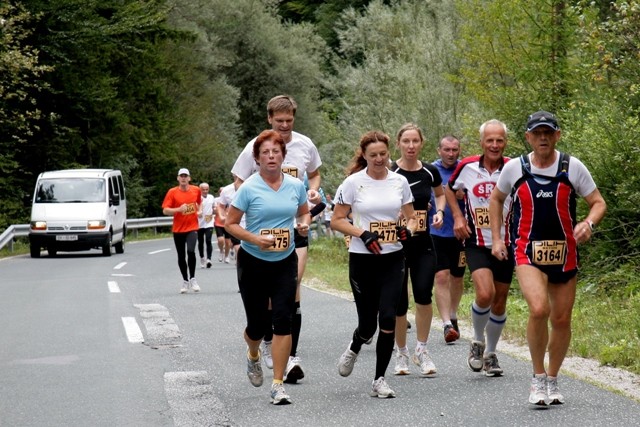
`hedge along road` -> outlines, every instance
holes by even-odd
[[[487,378],[466,368],[468,340],[445,346],[439,329],[434,329],[428,346],[439,373],[434,378],[419,378],[414,369],[409,377],[392,376],[393,359],[386,380],[399,396],[394,399],[369,398],[375,360],[375,342],[363,348],[351,377],[339,377],[335,363],[348,344],[357,320],[353,301],[305,286],[302,301],[303,322],[299,350],[306,377],[298,384],[286,386],[294,404],[277,408],[269,404],[270,370],[265,367],[265,384],[258,389],[250,385],[246,375],[246,346],[242,338],[245,319],[233,264],[217,263],[217,251],[212,269],[198,269],[196,273],[202,292],[179,295],[180,279],[172,239],[129,243],[124,254],[105,258],[95,251],[31,259],[26,254],[0,261],[0,298],[4,307],[0,313],[7,344],[0,352],[3,383],[0,409],[2,425],[192,425],[366,426],[371,425],[635,425],[640,416],[640,403],[577,379],[561,376],[561,385],[567,404],[543,408],[527,404],[531,368],[529,362],[498,351],[504,377]],[[144,343],[130,342],[122,319],[127,317],[140,327]],[[415,333],[408,336],[410,346],[415,345]],[[55,323],[55,334],[46,326]]]

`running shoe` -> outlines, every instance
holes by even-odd
[[[212,263],[210,259],[207,259],[206,262],[206,268],[210,268],[212,267]]]
[[[338,371],[341,376],[345,377],[349,376],[352,372],[356,361],[358,356],[358,354],[354,352],[350,349],[350,343],[349,346],[341,356],[338,363]]]
[[[221,254],[220,253],[218,260],[218,262],[222,263],[224,259],[223,255]]]
[[[565,398],[560,392],[557,381],[557,377],[553,377],[547,376],[547,388],[548,398],[550,402],[550,405],[557,405],[565,403]]]
[[[435,365],[429,355],[427,350],[425,349],[420,353],[413,353],[412,360],[414,364],[420,367],[420,376],[424,377],[435,374],[437,371]]]
[[[201,268],[205,268],[205,258],[200,258],[200,264]]]
[[[531,382],[530,392],[529,399],[529,403],[535,405],[540,406],[544,406],[548,405],[547,384],[547,378],[545,374],[540,374],[538,375],[534,375]]]
[[[273,383],[271,387],[271,403],[275,405],[286,405],[292,403],[290,397],[286,392],[282,383]]]
[[[226,257],[224,261],[225,263],[229,264],[230,262],[230,257]]]
[[[493,352],[489,352],[483,359],[483,369],[485,376],[490,377],[498,376],[502,376],[503,372],[502,368],[499,365],[497,355]]]
[[[261,352],[263,360],[267,368],[272,369],[273,369],[272,348],[272,342],[270,341],[263,341],[261,344]]]
[[[261,356],[259,351],[258,358],[256,361],[250,359],[248,349],[247,351],[247,375],[251,384],[255,387],[260,387],[263,383],[263,373],[261,365]]]
[[[459,333],[457,334],[460,334],[460,331],[458,325],[458,319],[456,318],[457,319],[452,318],[451,321],[452,324],[455,331]]]
[[[446,343],[449,344],[459,339],[459,333],[457,332],[452,324],[446,324],[444,327],[444,338]]]
[[[184,280],[181,288],[180,291],[181,294],[187,293],[189,288],[190,282],[186,280]]]
[[[372,382],[372,390],[369,395],[373,397],[384,398],[395,398],[395,393],[388,385],[383,377],[379,377],[378,379]]]
[[[483,342],[473,340],[470,344],[470,348],[469,355],[467,361],[468,366],[472,371],[476,372],[480,372],[482,369],[484,364],[483,361],[483,356],[485,345]]]
[[[299,357],[294,357],[290,356],[285,370],[284,377],[283,381],[287,383],[295,383],[299,380],[304,379],[304,372],[301,366],[300,362],[301,362]]]
[[[396,352],[396,362],[394,372],[395,375],[409,375],[410,371],[408,365],[409,360],[409,356],[408,352],[402,352],[398,349]]]
[[[200,290],[200,288],[197,282],[195,277],[192,277],[190,280],[189,285],[190,283],[190,288],[195,292],[199,292]]]

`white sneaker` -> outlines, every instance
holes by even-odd
[[[224,258],[222,254],[220,254],[218,260],[218,262],[223,262]]]
[[[274,382],[271,387],[271,403],[275,405],[284,405],[292,403],[290,397],[286,392],[282,383],[275,384]]]
[[[304,379],[304,371],[303,371],[300,363],[301,361],[299,357],[294,357],[290,356],[284,374],[283,381],[287,383],[295,383],[299,380]]]
[[[206,264],[205,258],[200,258],[200,264],[201,268],[205,268],[205,264]]]
[[[345,351],[341,356],[338,363],[338,371],[341,376],[345,377],[349,376],[352,372],[356,361],[358,356],[359,355],[351,350],[350,349],[351,342],[348,347]]]
[[[413,363],[420,367],[420,376],[424,377],[437,373],[435,365],[429,355],[427,350],[425,349],[419,354],[414,353],[412,357]]]
[[[551,377],[547,376],[547,390],[549,402],[550,405],[555,405],[564,404],[565,400],[564,396],[560,393],[557,381],[557,377]]]
[[[230,257],[226,257],[224,261],[225,263],[229,264],[230,262]]]
[[[251,383],[255,387],[260,387],[263,383],[263,374],[261,364],[261,356],[259,351],[258,359],[254,361],[249,358],[249,352],[247,349],[247,375]]]
[[[388,385],[383,377],[379,377],[377,380],[373,381],[372,386],[372,390],[369,395],[373,397],[384,398],[395,398],[395,393]]]
[[[184,280],[181,288],[180,291],[181,294],[187,293],[189,288],[190,282],[185,280]]]
[[[210,268],[212,267],[212,263],[210,259],[207,259],[206,262],[206,268]]]
[[[534,405],[543,406],[548,405],[547,384],[547,378],[546,374],[539,374],[533,376],[531,383],[529,399],[529,403]]]
[[[191,289],[195,292],[199,292],[200,290],[200,288],[197,282],[195,277],[192,277],[189,282]]]
[[[263,360],[268,369],[273,369],[272,348],[272,342],[270,341],[263,341],[261,344],[261,351]]]
[[[394,372],[395,375],[409,375],[410,373],[408,365],[409,360],[409,356],[408,352],[402,352],[398,349],[396,352],[396,362]]]

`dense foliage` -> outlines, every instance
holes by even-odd
[[[588,288],[635,293],[640,258],[639,211],[640,179],[637,172],[640,155],[635,139],[640,127],[640,0],[613,1],[505,0],[333,0],[329,1],[227,0],[10,0],[0,5],[0,171],[0,228],[28,221],[29,199],[38,172],[69,167],[110,167],[122,169],[128,182],[131,217],[158,216],[163,193],[174,184],[178,167],[190,167],[195,182],[208,181],[214,189],[231,181],[230,169],[238,152],[256,133],[267,126],[265,106],[268,98],[281,93],[292,94],[300,104],[295,127],[318,143],[323,159],[323,186],[328,193],[336,190],[360,134],[374,127],[393,135],[402,123],[413,120],[424,128],[428,144],[423,157],[433,159],[436,141],[444,134],[454,133],[463,139],[465,155],[477,152],[477,129],[483,121],[496,117],[506,122],[511,130],[508,155],[526,152],[522,129],[528,113],[538,109],[550,109],[558,114],[564,131],[560,148],[580,157],[590,168],[610,208],[597,233],[595,243],[584,248]]]

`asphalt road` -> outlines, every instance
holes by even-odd
[[[390,368],[386,380],[399,396],[394,399],[371,398],[368,394],[374,372],[375,344],[363,348],[351,377],[339,377],[335,362],[347,346],[356,323],[355,306],[352,301],[305,287],[302,293],[303,324],[299,350],[306,376],[299,384],[286,386],[294,404],[275,407],[268,402],[271,371],[265,368],[265,385],[257,389],[250,385],[245,373],[244,312],[237,289],[234,265],[216,262],[211,269],[198,269],[196,273],[202,292],[179,295],[180,281],[172,239],[128,243],[124,254],[106,258],[95,252],[64,253],[54,258],[31,259],[26,255],[0,260],[0,321],[3,329],[0,350],[0,426],[245,426],[266,425],[289,426],[355,426],[394,425],[491,426],[495,425],[634,426],[640,421],[640,403],[576,379],[561,377],[560,385],[568,403],[541,409],[527,404],[531,364],[498,352],[505,376],[489,379],[466,368],[467,340],[445,346],[439,329],[433,331],[428,345],[439,373],[433,378],[420,378],[415,374],[394,378]],[[410,348],[415,345],[415,333],[408,336]]]

